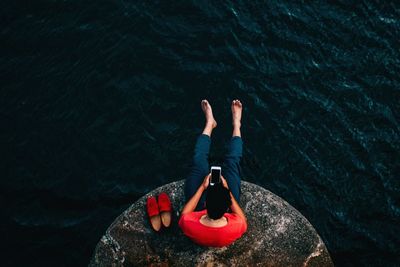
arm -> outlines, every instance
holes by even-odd
[[[207,175],[202,183],[196,192],[188,202],[187,202],[182,211],[181,214],[182,215],[190,213],[194,211],[202,195],[202,194],[206,189],[208,187],[210,175]]]
[[[231,208],[232,212],[236,214],[240,217],[247,223],[247,221],[246,217],[244,213],[240,207],[238,203],[232,194],[231,192],[230,194],[232,201],[232,203]]]
[[[240,207],[234,196],[233,196],[231,192],[230,191],[230,195],[232,202],[232,204],[230,208],[231,208],[232,212],[240,217],[247,223],[247,220],[245,215],[243,211]],[[227,182],[225,179],[226,178],[221,177],[223,184],[223,186],[229,189]]]

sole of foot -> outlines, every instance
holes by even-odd
[[[206,124],[211,125],[213,129],[214,128],[217,126],[217,123],[215,119],[214,118],[211,105],[209,103],[207,100],[202,100],[201,103],[201,107],[205,115],[206,120]]]
[[[237,99],[232,101],[231,109],[232,111],[232,122],[234,127],[239,127],[241,126],[242,108],[242,104],[239,99],[238,101]]]

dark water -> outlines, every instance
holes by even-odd
[[[1,171],[0,198],[2,218],[2,266],[86,266],[97,242],[111,222],[134,201],[157,186],[185,177],[188,172],[194,140],[204,124],[199,101],[205,97],[211,102],[219,125],[214,134],[211,161],[219,162],[231,130],[229,103],[234,98],[240,98],[245,106],[242,129],[245,146],[243,162],[244,179],[265,187],[282,197],[304,214],[321,235],[337,266],[395,266],[400,264],[400,113],[400,27],[400,3],[374,1],[283,2],[279,1],[216,1],[212,4],[199,1],[154,2],[143,4],[128,0],[72,1],[50,0],[20,1],[2,1],[0,40],[0,115]]]

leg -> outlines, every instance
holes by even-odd
[[[196,192],[203,181],[205,176],[209,173],[209,168],[208,157],[211,140],[209,136],[202,133],[197,139],[194,151],[192,167],[190,172],[188,176],[185,181],[185,202],[187,202]]]
[[[242,156],[242,149],[243,143],[241,137],[241,130],[240,132],[241,123],[242,103],[238,100],[234,100],[231,107],[232,111],[233,126],[233,130],[232,137],[229,144],[228,151],[225,157],[223,165],[223,175],[227,182],[230,190],[235,198],[239,203],[240,200],[240,191],[241,177],[240,160]]]
[[[185,201],[187,202],[196,192],[203,181],[205,176],[209,173],[209,167],[208,158],[209,150],[211,142],[211,135],[212,131],[217,125],[217,124],[213,116],[211,107],[207,100],[203,100],[201,104],[204,113],[206,118],[206,123],[204,129],[202,133],[198,138],[195,146],[193,158],[193,163],[192,168],[189,175],[186,179],[185,184]],[[203,209],[205,201],[205,196],[203,195],[197,206],[196,210]]]

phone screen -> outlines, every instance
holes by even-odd
[[[221,172],[219,169],[212,169],[211,175],[211,179],[210,183],[212,184],[216,184],[220,182],[220,178]]]

